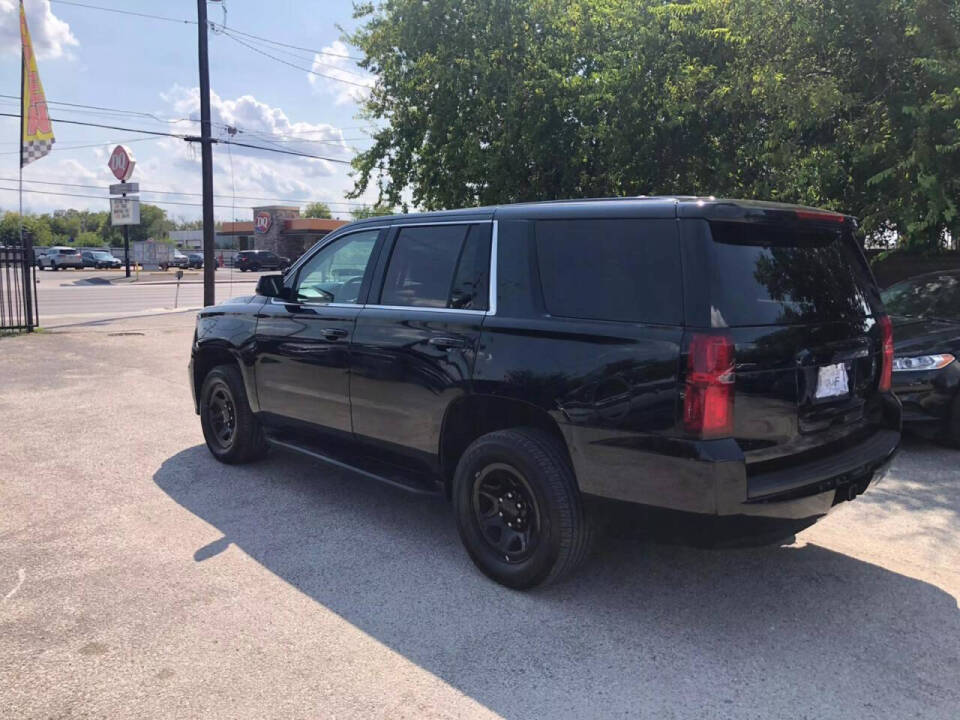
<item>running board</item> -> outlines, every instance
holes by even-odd
[[[347,470],[394,487],[419,495],[437,495],[442,493],[442,485],[427,474],[401,468],[367,457],[336,457],[330,452],[276,439],[268,434],[265,439],[271,446],[304,455],[336,467]]]

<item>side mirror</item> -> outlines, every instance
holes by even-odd
[[[261,276],[258,281],[255,292],[259,295],[270,298],[279,298],[284,299],[287,294],[286,289],[283,284],[283,274],[271,274]]]

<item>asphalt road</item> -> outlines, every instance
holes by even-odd
[[[0,716],[15,718],[143,717],[638,718],[950,718],[960,717],[960,453],[917,441],[907,442],[888,480],[800,535],[792,546],[708,551],[655,544],[628,530],[607,533],[584,570],[562,585],[527,593],[509,591],[480,576],[462,550],[445,501],[415,497],[323,465],[279,453],[254,466],[227,467],[210,458],[191,407],[185,372],[192,320],[189,314],[168,314],[0,340]]]
[[[203,304],[203,287],[200,273],[192,273],[185,278],[190,281],[181,284],[178,296],[174,277],[172,273],[144,273],[142,282],[105,284],[87,284],[101,278],[118,280],[123,273],[99,273],[76,271],[63,271],[55,273],[48,271],[38,274],[37,294],[39,305],[41,325],[47,327],[61,324],[64,320],[82,317],[112,317],[177,308],[200,308]],[[243,273],[226,269],[217,272],[216,301],[234,296],[253,294],[259,273]]]

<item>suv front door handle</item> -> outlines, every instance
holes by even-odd
[[[321,336],[328,340],[336,340],[347,336],[349,334],[347,330],[340,328],[324,328],[319,331]]]
[[[428,344],[445,349],[453,349],[464,348],[467,344],[465,340],[461,338],[447,337],[432,337],[428,340]]]

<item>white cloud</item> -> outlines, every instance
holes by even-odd
[[[54,15],[51,9],[49,0],[34,0],[26,4],[26,12],[27,22],[34,48],[39,58],[58,58],[68,53],[69,47],[79,45],[68,24]],[[19,4],[14,0],[0,0],[0,54],[20,54],[20,41]]]
[[[335,104],[340,105],[361,103],[368,97],[370,89],[374,83],[374,78],[357,67],[353,60],[342,56],[349,54],[349,46],[338,40],[322,49],[325,54],[315,53],[312,68],[312,73],[308,75],[308,80],[315,90],[333,95]]]
[[[215,216],[221,220],[252,220],[251,206],[284,202],[303,205],[318,200],[330,203],[335,216],[348,219],[350,206],[343,196],[353,185],[350,166],[258,150],[220,144],[214,146],[214,168]],[[212,92],[211,112],[214,136],[227,140],[226,125],[240,129],[234,140],[267,147],[277,147],[347,159],[351,156],[341,129],[331,125],[292,120],[281,108],[270,106],[249,95],[227,100]],[[25,183],[25,189],[98,196],[86,198],[25,193],[24,200],[27,212],[47,212],[60,208],[107,209],[107,186],[115,181],[106,164],[113,144],[92,148],[70,148],[75,144],[91,141],[70,138],[71,126],[64,126],[52,153],[29,167],[24,179],[95,186],[86,188]],[[199,144],[172,138],[147,138],[130,143],[138,163],[132,180],[140,183],[143,202],[158,202],[172,218],[197,219],[200,215],[201,169]],[[199,90],[176,86],[162,96],[166,104],[159,114],[199,118]],[[0,190],[0,209],[16,208],[16,192]],[[198,135],[198,124],[181,123],[170,127],[172,132]],[[355,202],[373,204],[377,196],[374,189]],[[150,190],[170,191],[189,195],[150,194]],[[118,133],[102,132],[105,143]],[[324,141],[317,143],[291,139],[295,137]]]

